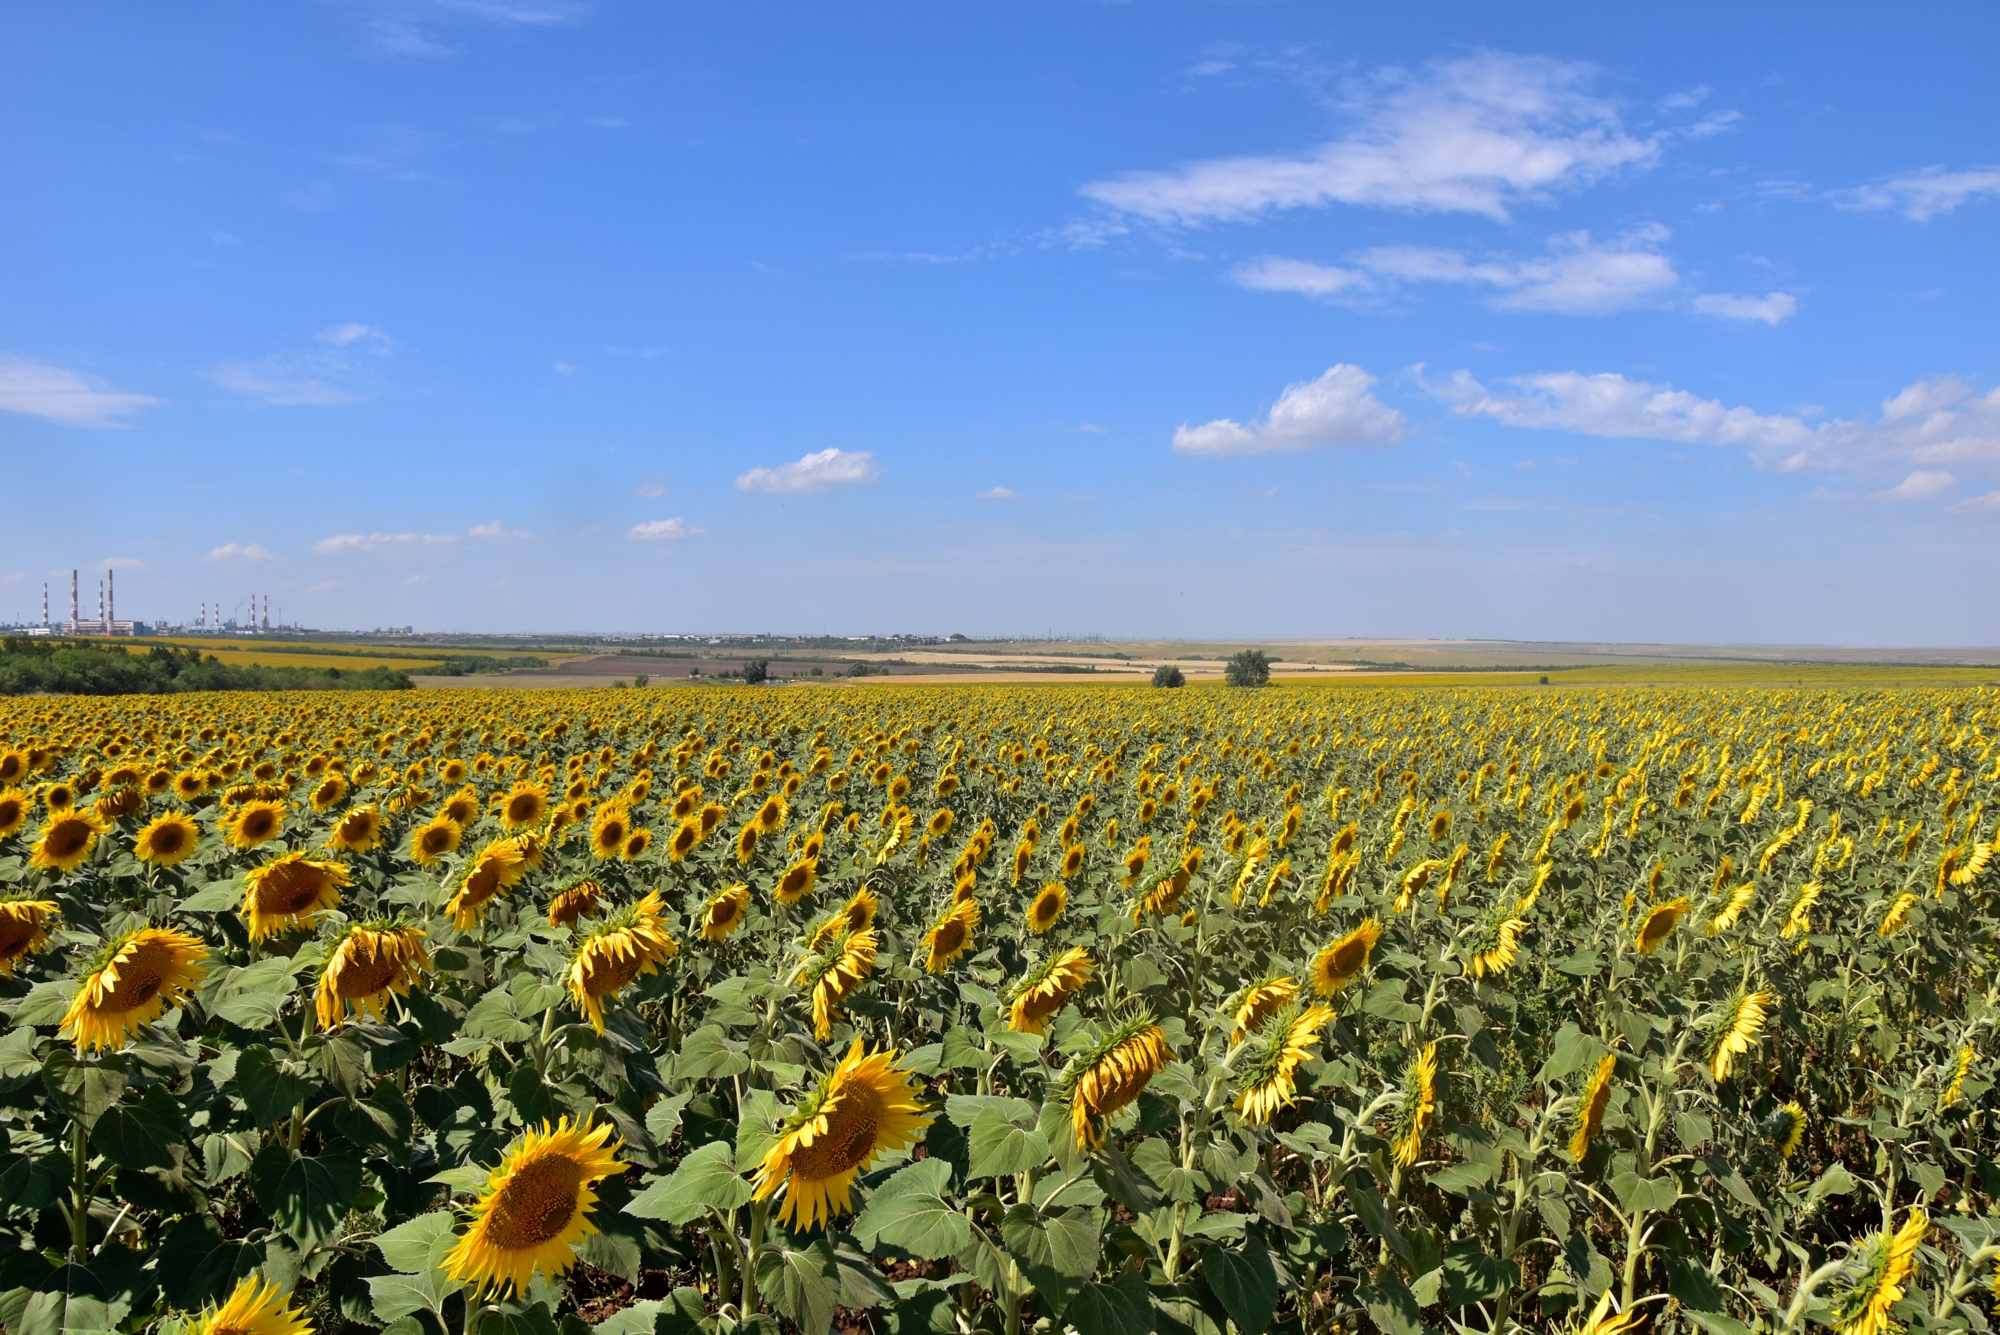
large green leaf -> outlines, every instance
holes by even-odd
[[[1279,1282],[1273,1260],[1258,1234],[1250,1232],[1240,1253],[1221,1246],[1210,1246],[1202,1252],[1202,1275],[1240,1332],[1263,1332],[1269,1327],[1279,1297]]]
[[[803,1250],[771,1245],[761,1249],[756,1259],[756,1278],[759,1291],[804,1335],[824,1335],[831,1326],[833,1312],[840,1295],[840,1281],[836,1258],[824,1235]]]
[[[260,1128],[267,1128],[292,1114],[295,1108],[319,1088],[319,1080],[300,1071],[264,1046],[245,1046],[238,1056],[234,1078],[235,1089]]]
[[[870,1248],[880,1239],[926,1259],[937,1259],[958,1254],[971,1240],[971,1222],[943,1197],[952,1176],[949,1162],[928,1158],[903,1168],[874,1192],[853,1227],[854,1236]]]
[[[225,1237],[217,1224],[205,1216],[187,1216],[168,1230],[155,1253],[155,1266],[163,1290],[172,1306],[188,1312],[225,1297],[238,1281],[258,1270],[263,1257],[262,1245]]]
[[[1024,1126],[998,1109],[989,1107],[979,1112],[972,1122],[969,1134],[970,1151],[969,1174],[973,1178],[1020,1174],[1047,1163],[1051,1154],[1049,1142],[1035,1129],[1032,1119],[1034,1110],[1030,1107],[1028,1124]]]
[[[128,1082],[128,1074],[123,1061],[116,1057],[84,1058],[67,1045],[51,1049],[43,1064],[44,1083],[64,1110],[88,1129],[108,1109],[119,1104]]]
[[[1045,1215],[1028,1205],[1017,1205],[1009,1209],[1002,1220],[1001,1233],[1005,1245],[1042,1300],[1045,1310],[1053,1318],[1059,1318],[1074,1296],[1095,1272],[1099,1260],[1103,1217],[1098,1211],[1075,1210]]]
[[[179,1104],[163,1086],[149,1086],[138,1100],[107,1108],[92,1127],[91,1142],[95,1149],[120,1167],[136,1169],[173,1167],[175,1160],[173,1150],[186,1142],[186,1131]]]
[[[454,1220],[450,1211],[438,1210],[418,1216],[370,1239],[388,1264],[400,1273],[413,1274],[434,1267],[444,1251],[448,1251],[454,1239]]]
[[[306,1251],[331,1235],[355,1201],[361,1187],[362,1167],[358,1156],[350,1152],[334,1152],[315,1157],[293,1157],[284,1145],[273,1143],[260,1152],[253,1161],[250,1174],[252,1190],[259,1205]]]
[[[1068,1305],[1063,1320],[1080,1335],[1152,1335],[1156,1327],[1155,1314],[1143,1275],[1135,1271],[1120,1277],[1116,1283],[1109,1284],[1094,1282],[1084,1285]]]
[[[625,1206],[625,1212],[641,1218],[663,1220],[681,1226],[700,1216],[707,1207],[727,1213],[749,1202],[752,1187],[736,1169],[734,1148],[725,1141],[712,1141],[687,1155],[671,1176],[655,1181]]]

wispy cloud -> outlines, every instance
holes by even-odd
[[[1762,297],[1713,293],[1696,296],[1691,303],[1692,308],[1699,313],[1726,319],[1750,321],[1760,320],[1774,326],[1796,313],[1798,303],[1792,295],[1780,292],[1771,292]]]
[[[835,447],[804,455],[797,461],[772,467],[760,466],[750,469],[735,480],[735,486],[742,491],[782,495],[812,494],[843,486],[871,482],[881,473],[871,451],[843,451]]]
[[[1238,285],[1255,290],[1292,293],[1323,299],[1331,299],[1373,289],[1375,284],[1371,275],[1358,269],[1341,268],[1303,260],[1271,256],[1264,256],[1237,266],[1229,275]]]
[[[78,372],[0,352],[0,411],[20,413],[70,426],[102,429],[128,426],[126,418],[162,401],[150,396],[115,390]]]
[[[1011,489],[1003,486],[996,486],[976,493],[976,498],[991,500],[1011,500],[1017,498],[1017,493]]]
[[[1406,421],[1400,412],[1382,403],[1371,393],[1377,379],[1355,364],[1336,364],[1315,380],[1289,385],[1263,419],[1243,424],[1231,419],[1217,419],[1199,426],[1183,425],[1173,434],[1172,449],[1181,454],[1235,456],[1333,446],[1393,445],[1401,441]]]
[[[335,534],[314,544],[313,551],[327,555],[370,554],[391,554],[433,549],[455,543],[458,537],[451,534],[390,533],[375,532],[367,534]]]
[[[283,360],[273,359],[258,363],[231,362],[214,365],[203,372],[204,376],[223,389],[270,406],[340,406],[355,402],[358,396],[321,378],[300,374]]]
[[[386,355],[393,347],[393,340],[381,328],[358,322],[344,322],[319,331],[315,337],[321,342],[336,347],[360,347]]]
[[[211,563],[237,563],[260,564],[278,560],[276,555],[258,544],[239,544],[231,542],[211,549],[205,558]]]
[[[362,396],[354,386],[373,378],[380,363],[361,359],[356,354],[369,353],[375,358],[387,358],[393,351],[394,341],[379,327],[357,322],[345,322],[319,330],[313,338],[325,347],[305,352],[281,354],[259,359],[226,361],[207,368],[202,374],[223,389],[264,404],[275,406],[339,406],[356,402]]]
[[[675,541],[702,536],[703,530],[689,526],[680,516],[637,524],[628,531],[629,538],[650,542]]]
[[[1957,480],[1952,473],[1944,471],[1920,470],[1912,472],[1897,485],[1874,494],[1873,499],[1883,502],[1894,503],[1932,499],[1954,486]]]
[[[2000,195],[2000,167],[1984,167],[1955,171],[1933,166],[1835,194],[1836,202],[1850,208],[1867,211],[1895,211],[1912,220],[1923,221],[1952,212],[1981,197]]]
[[[1594,67],[1547,58],[1484,52],[1411,71],[1385,69],[1349,88],[1344,106],[1353,125],[1346,134],[1299,155],[1222,158],[1197,162],[1173,170],[1138,172],[1085,185],[1080,193],[1117,211],[1161,222],[1187,224],[1246,219],[1277,209],[1347,204],[1419,211],[1470,212],[1504,220],[1513,208],[1657,159],[1661,141],[1629,134],[1612,104],[1591,94]]]
[[[506,528],[502,521],[496,520],[472,526],[467,531],[467,536],[488,541],[518,541],[532,538],[534,533],[524,530],[513,530]]]

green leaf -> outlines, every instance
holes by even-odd
[[[18,1026],[0,1037],[0,1083],[9,1086],[31,1080],[43,1071],[43,1060],[35,1051],[39,1037],[31,1026]]]
[[[499,1310],[488,1314],[479,1324],[479,1335],[559,1335],[557,1326],[549,1306],[545,1301],[526,1306],[517,1303],[503,1304]]]
[[[1421,1320],[1416,1297],[1400,1279],[1386,1273],[1371,1282],[1364,1282],[1357,1287],[1356,1294],[1379,1329],[1386,1335],[1428,1335],[1428,1329]]]
[[[1582,1033],[1574,1023],[1565,1023],[1557,1032],[1551,1044],[1551,1053],[1536,1079],[1545,1082],[1557,1080],[1570,1073],[1601,1061],[1607,1050],[1595,1037]]]
[[[751,1197],[751,1185],[736,1171],[734,1148],[725,1141],[712,1141],[687,1154],[671,1176],[654,1181],[625,1207],[625,1212],[641,1218],[662,1220],[681,1226],[700,1216],[706,1206],[726,1213],[748,1203]]]
[[[1074,1297],[1063,1315],[1063,1321],[1081,1335],[1152,1335],[1156,1327],[1155,1314],[1143,1274],[1136,1271],[1122,1276],[1114,1284],[1088,1283]]]
[[[480,1040],[503,1043],[526,1041],[535,1031],[515,1014],[513,996],[504,990],[495,988],[484,993],[467,1014],[461,1031],[463,1039]]]
[[[250,1174],[252,1190],[259,1205],[298,1243],[302,1251],[307,1251],[331,1235],[354,1202],[360,1190],[362,1171],[359,1156],[348,1152],[293,1159],[284,1145],[273,1143],[260,1152],[253,1161]]]
[[[1491,1181],[1493,1176],[1492,1169],[1483,1163],[1461,1163],[1432,1174],[1427,1178],[1431,1185],[1445,1191],[1461,1195],[1467,1195],[1470,1189],[1485,1185]]]
[[[373,1314],[384,1324],[424,1311],[434,1313],[443,1325],[445,1300],[460,1287],[449,1281],[441,1269],[433,1269],[417,1274],[393,1274],[370,1277],[367,1281]]]
[[[280,1058],[268,1047],[247,1045],[239,1054],[234,1079],[235,1088],[260,1129],[266,1129],[292,1114],[295,1108],[319,1088],[319,1081],[303,1074]]]
[[[13,1009],[13,1023],[18,1026],[53,1026],[61,1023],[79,987],[75,980],[63,979],[37,983]]]
[[[768,1090],[754,1089],[744,1092],[739,1112],[735,1146],[735,1161],[741,1171],[751,1172],[760,1166],[777,1140],[779,1110],[775,1096]]]
[[[751,1061],[744,1053],[745,1044],[728,1038],[726,1031],[717,1026],[705,1026],[687,1037],[674,1060],[674,1078],[678,1081],[709,1079],[724,1079],[742,1074],[750,1069]]]
[[[96,1150],[118,1166],[131,1169],[170,1168],[175,1164],[173,1148],[186,1142],[186,1130],[178,1103],[164,1086],[153,1085],[135,1102],[106,1109],[92,1128],[91,1143]]]
[[[1155,1184],[1143,1177],[1117,1145],[1107,1142],[1105,1146],[1091,1156],[1093,1178],[1106,1193],[1135,1214],[1148,1214],[1160,1204],[1161,1196]]]
[[[1032,1126],[1033,1108],[1022,1101],[1012,1100],[1028,1108],[1030,1124],[1025,1128],[998,1108],[985,1108],[974,1119],[969,1132],[970,1152],[969,1175],[974,1178],[1019,1174],[1047,1163],[1052,1153],[1049,1142]]]
[[[1444,1299],[1447,1306],[1457,1307],[1476,1301],[1495,1299],[1510,1291],[1520,1280],[1519,1268],[1513,1263],[1486,1254],[1476,1242],[1461,1242],[1450,1246],[1443,1261]]]
[[[972,1129],[982,1113],[993,1112],[1000,1114],[1004,1120],[1019,1126],[1030,1127],[1035,1126],[1038,1113],[1037,1107],[1025,1100],[1006,1096],[952,1094],[946,1098],[946,1114],[953,1123],[968,1130]]]
[[[1060,1316],[1081,1286],[1096,1270],[1100,1254],[1103,1216],[1095,1211],[1077,1211],[1045,1216],[1026,1204],[1009,1208],[1000,1225],[1003,1241],[1024,1274],[1034,1286],[1051,1318]]]
[[[756,1260],[757,1286],[779,1312],[791,1320],[803,1335],[825,1335],[831,1324],[840,1289],[838,1266],[831,1246],[823,1235],[803,1251],[770,1245],[760,1250]]]
[[[454,1216],[448,1211],[440,1210],[418,1216],[371,1239],[387,1263],[397,1271],[408,1274],[416,1274],[435,1266],[443,1253],[453,1245]]]
[[[1266,1331],[1275,1312],[1279,1293],[1279,1281],[1274,1264],[1259,1235],[1251,1232],[1241,1253],[1218,1246],[1210,1246],[1202,1254],[1202,1273],[1211,1291],[1222,1304],[1240,1332]]]
[[[241,884],[235,878],[211,884],[182,900],[176,906],[175,911],[184,913],[203,912],[216,912],[234,909],[244,902],[244,892]]]
[[[874,1192],[854,1224],[853,1233],[868,1248],[880,1240],[902,1248],[923,1259],[938,1259],[957,1254],[971,1242],[971,1221],[943,1198],[951,1179],[951,1164],[940,1159],[927,1159],[903,1168]]]
[[[125,1064],[117,1057],[81,1058],[70,1047],[55,1047],[43,1062],[43,1082],[66,1112],[89,1128],[107,1110],[120,1102],[128,1081]]]
[[[191,1312],[227,1296],[239,1280],[257,1272],[264,1253],[261,1245],[225,1238],[216,1223],[205,1216],[187,1216],[178,1221],[167,1233],[154,1254],[159,1281],[172,1307]]]

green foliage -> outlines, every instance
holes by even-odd
[[[1270,663],[1263,651],[1258,649],[1245,649],[1232,656],[1224,667],[1225,680],[1232,687],[1261,687],[1270,684]]]
[[[204,658],[196,648],[156,643],[138,654],[121,644],[8,636],[0,645],[0,695],[51,694],[80,695],[160,694],[205,691],[356,690],[408,690],[412,685],[406,672],[380,666],[358,669],[223,665],[213,654]],[[438,670],[454,676],[459,672],[497,670],[486,666],[453,668],[450,662]],[[473,660],[452,660],[461,666]]]
[[[1186,683],[1185,676],[1181,668],[1174,664],[1160,664],[1154,671],[1151,681],[1152,687],[1167,689],[1184,687]]]

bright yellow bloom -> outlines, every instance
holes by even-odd
[[[310,860],[303,852],[285,854],[245,875],[245,899],[240,913],[246,923],[251,941],[260,941],[300,926],[309,926],[319,913],[339,907],[343,900],[339,890],[350,883],[350,872],[340,863]]]
[[[922,943],[926,953],[925,968],[928,973],[939,974],[972,945],[972,932],[980,922],[980,911],[976,900],[957,901],[942,914],[924,938]]]
[[[1929,1227],[1928,1214],[1921,1208],[1911,1208],[1904,1225],[1892,1236],[1878,1230],[1858,1253],[1865,1259],[1862,1273],[1835,1304],[1831,1320],[1838,1335],[1882,1335],[1894,1327],[1889,1312],[1903,1297],[1904,1285],[1914,1268],[1918,1250]]]
[[[1244,1121],[1255,1126],[1268,1123],[1279,1111],[1297,1101],[1296,1080],[1299,1068],[1311,1059],[1326,1025],[1334,1020],[1335,1010],[1321,1003],[1301,1008],[1294,1006],[1268,1019],[1262,1060],[1248,1070],[1235,1099],[1235,1107]]]
[[[1434,1041],[1424,1045],[1413,1058],[1406,1073],[1402,1109],[1392,1149],[1395,1162],[1406,1168],[1416,1164],[1425,1137],[1437,1107],[1436,1078],[1437,1072],[1436,1045]]]
[[[809,957],[793,982],[808,989],[814,1018],[815,1037],[822,1043],[831,1038],[831,1023],[837,1006],[856,992],[872,973],[880,939],[873,930],[851,931],[843,930],[822,945],[815,947],[817,953]]]
[[[280,833],[286,811],[284,803],[265,800],[254,800],[246,803],[224,819],[222,825],[227,843],[239,849],[248,849],[268,841]]]
[[[1510,918],[1498,923],[1488,944],[1471,955],[1465,962],[1465,973],[1474,978],[1482,978],[1489,974],[1501,974],[1519,958],[1519,938],[1528,924],[1521,918]]]
[[[348,810],[334,826],[326,841],[325,846],[342,852],[363,853],[371,851],[382,843],[384,832],[384,822],[378,809],[371,803]]]
[[[1579,1099],[1576,1128],[1568,1147],[1570,1157],[1580,1163],[1587,1153],[1590,1143],[1601,1129],[1611,1090],[1611,1082],[1616,1070],[1617,1060],[1615,1054],[1608,1054],[1602,1059]]]
[[[704,908],[700,928],[700,936],[705,940],[716,942],[724,941],[741,927],[750,904],[750,894],[748,884],[738,883],[714,895]]]
[[[176,812],[169,812],[156,818],[140,830],[134,840],[133,853],[140,861],[163,867],[175,866],[195,852],[200,838],[200,828],[189,816]]]
[[[1060,880],[1045,886],[1035,897],[1027,910],[1027,926],[1038,934],[1044,934],[1053,928],[1062,915],[1066,904],[1067,888]]]
[[[1315,990],[1321,996],[1336,995],[1366,966],[1374,948],[1381,938],[1381,928],[1371,917],[1317,954],[1310,967]]]
[[[1283,976],[1256,983],[1244,989],[1233,1002],[1233,1029],[1230,1042],[1236,1044],[1261,1027],[1266,1019],[1282,1010],[1297,997],[1300,987],[1298,980],[1290,976]]]
[[[315,1327],[306,1316],[289,1305],[289,1293],[254,1274],[243,1279],[223,1304],[202,1314],[196,1335],[312,1335]]]
[[[109,830],[109,822],[95,811],[73,810],[51,818],[45,824],[31,854],[29,865],[37,870],[53,872],[70,872],[76,870],[90,856],[99,835]]]
[[[1634,948],[1639,955],[1652,955],[1672,933],[1680,918],[1690,907],[1690,898],[1683,896],[1652,908],[1642,923],[1634,942]]]
[[[473,1225],[446,1256],[443,1267],[449,1278],[482,1294],[490,1291],[524,1293],[536,1270],[555,1280],[575,1264],[574,1246],[598,1230],[588,1216],[597,1199],[591,1184],[627,1167],[615,1157],[619,1145],[606,1146],[612,1127],[607,1123],[588,1130],[574,1126],[567,1117],[524,1133],[509,1149],[500,1166],[491,1172],[486,1190],[473,1209]]]
[[[1769,992],[1759,991],[1739,995],[1732,1004],[1725,1018],[1712,1029],[1708,1045],[1708,1055],[1712,1076],[1719,1083],[1728,1078],[1735,1058],[1747,1053],[1764,1027],[1769,1007],[1775,1003],[1776,995]]]
[[[381,1020],[390,994],[405,995],[431,965],[422,930],[395,922],[355,925],[336,942],[316,988],[315,1011],[320,1028],[329,1030],[339,1025],[349,1012]]]
[[[668,934],[664,917],[666,910],[656,889],[643,899],[616,912],[584,936],[573,955],[566,979],[569,992],[596,1032],[604,1033],[603,1003],[641,976],[655,974],[660,963],[676,954],[679,948]]]
[[[412,830],[409,848],[410,857],[420,866],[429,866],[457,849],[463,834],[462,827],[441,813]]]
[[[187,998],[205,974],[209,950],[200,939],[178,929],[147,927],[114,939],[101,949],[68,1008],[59,1033],[72,1037],[79,1050],[120,1048],[137,1030],[159,1018],[168,1005],[177,1005]]]
[[[852,1183],[876,1158],[914,1143],[932,1119],[922,1114],[910,1077],[898,1068],[896,1054],[887,1048],[870,1054],[858,1037],[842,1060],[789,1119],[757,1172],[754,1199],[765,1200],[784,1192],[777,1216],[795,1231],[810,1230],[850,1210]]]
[[[1143,1015],[1120,1025],[1090,1051],[1079,1055],[1065,1068],[1058,1095],[1071,1103],[1072,1125],[1078,1149],[1093,1149],[1102,1144],[1109,1119],[1139,1096],[1153,1077],[1173,1058],[1161,1028]]]
[[[1059,956],[1052,955],[1024,977],[1014,992],[1009,1013],[1009,1028],[1014,1031],[1038,1035],[1044,1034],[1051,1020],[1072,997],[1083,989],[1094,977],[1096,965],[1087,947],[1076,947]]]
[[[53,900],[13,899],[0,901],[0,977],[12,978],[17,963],[26,956],[46,949],[50,940],[48,930],[49,922],[60,914],[59,905]]]

